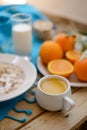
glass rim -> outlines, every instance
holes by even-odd
[[[31,14],[25,13],[15,13],[17,14],[13,14],[11,18],[13,20],[11,21],[19,22],[23,22],[32,20],[32,18]],[[28,16],[28,18],[23,19],[25,18],[15,18],[19,16]]]

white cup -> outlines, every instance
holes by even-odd
[[[36,99],[38,104],[43,108],[50,111],[57,111],[61,110],[65,113],[69,111],[73,108],[75,104],[71,97],[71,89],[69,81],[65,78],[61,76],[53,75],[49,75],[45,76],[39,80],[36,91]],[[57,94],[51,94],[46,92],[41,89],[41,83],[47,80],[47,79],[51,79],[53,78],[58,79],[58,81],[61,80],[59,81],[63,81],[67,88],[63,93]]]

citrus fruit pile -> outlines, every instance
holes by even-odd
[[[51,74],[62,75],[60,76],[68,77],[74,72],[81,81],[87,81],[87,71],[86,73],[87,69],[86,67],[87,65],[87,58],[86,58],[82,60],[80,60],[81,56],[82,56],[82,52],[74,49],[75,41],[75,36],[68,36],[67,34],[63,33],[59,34],[55,39],[56,40],[50,41],[46,41],[42,43],[39,54],[42,61],[44,65],[46,65],[49,72]]]

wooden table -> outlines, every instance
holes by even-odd
[[[69,115],[68,117],[64,117],[61,112],[51,112],[44,110],[43,109],[39,107],[37,103],[31,104],[27,103],[23,101],[17,104],[17,108],[22,109],[31,109],[33,112],[33,114],[29,116],[23,113],[19,114],[15,112],[12,109],[9,113],[9,115],[11,115],[15,117],[20,118],[27,117],[28,119],[25,123],[21,123],[14,121],[10,119],[6,119],[6,118],[0,122],[0,130],[33,130],[87,130],[87,87],[83,88],[78,88],[74,87],[73,89],[72,87],[72,97],[74,100],[76,105],[75,106],[69,113]],[[58,22],[58,27],[60,22],[61,24],[60,28],[61,27],[64,27],[65,24],[69,25],[69,22],[71,21],[62,20],[58,19],[54,19],[56,26]],[[29,95],[29,99],[31,96],[32,95]]]
[[[31,104],[27,103],[23,101],[17,104],[17,108],[22,109],[31,109],[33,112],[33,114],[29,116],[23,113],[19,114],[15,112],[12,109],[9,113],[9,115],[11,115],[15,117],[20,118],[26,117],[28,118],[27,122],[23,123],[20,123],[6,118],[0,122],[0,130],[14,130],[18,129],[23,130],[87,130],[87,89],[86,87],[84,88],[72,88],[72,97],[74,100],[76,104],[74,108],[69,112],[69,116],[68,117],[64,117],[61,112],[51,112],[44,110],[43,109],[39,107],[37,103]],[[29,97],[30,99],[30,94]],[[82,125],[83,124],[85,125]]]

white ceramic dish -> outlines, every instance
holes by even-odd
[[[69,80],[72,87],[87,87],[87,82],[82,82],[78,79],[74,73],[67,79]],[[47,68],[42,62],[40,57],[38,57],[37,60],[37,65],[38,69],[42,75],[45,75],[43,76],[50,74],[47,69]]]
[[[21,85],[23,86],[21,86],[16,90],[7,94],[1,95],[0,96],[0,102],[4,101],[9,100],[18,96],[22,94],[32,87],[32,86],[35,81],[37,76],[37,72],[36,69],[33,64],[29,61],[27,61],[21,57],[16,55],[6,54],[2,54],[1,52],[0,57],[0,62],[3,63],[1,62],[5,63],[9,63],[17,65],[22,68],[25,74],[25,78],[26,77],[23,84]]]

